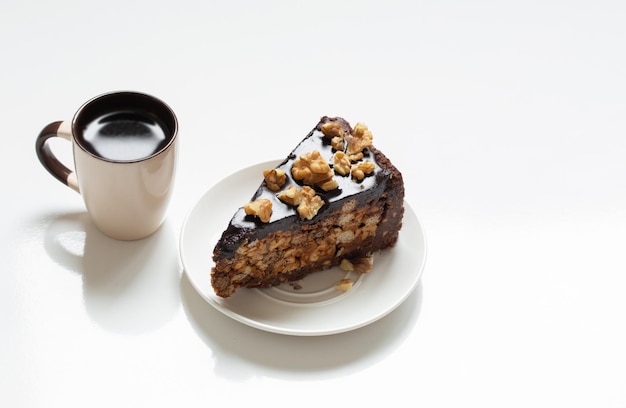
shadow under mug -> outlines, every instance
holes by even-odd
[[[43,128],[36,140],[36,153],[43,167],[58,180],[80,194],[95,225],[105,234],[113,238],[123,240],[134,240],[146,237],[155,232],[163,223],[173,188],[176,164],[178,123],[174,112],[162,101],[152,96],[136,92],[123,91],[103,94],[88,101],[79,108],[71,121],[56,121]],[[73,172],[55,156],[47,142],[55,136],[72,142],[74,166]]]

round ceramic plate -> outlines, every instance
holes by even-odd
[[[277,166],[281,161],[271,161],[246,168],[227,177],[208,190],[191,210],[183,225],[180,242],[180,252],[185,272],[193,286],[205,300],[221,312],[242,323],[266,331],[291,335],[310,336],[334,334],[351,330],[370,324],[391,312],[410,295],[419,282],[426,258],[425,237],[418,218],[406,202],[403,224],[397,244],[392,248],[375,253],[373,269],[369,273],[360,275],[343,271],[339,267],[311,274],[300,281],[265,289],[240,288],[229,299],[216,296],[210,282],[210,273],[213,263],[211,257],[214,246],[237,209],[248,201],[262,181],[262,170]],[[350,278],[354,283],[349,291],[338,290],[336,286],[343,278]]]

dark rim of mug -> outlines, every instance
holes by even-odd
[[[77,111],[72,120],[71,126],[74,140],[79,147],[88,154],[97,159],[113,163],[135,163],[145,161],[161,154],[169,148],[174,143],[178,133],[178,122],[176,116],[173,111],[165,102],[151,95],[139,92],[131,91],[116,91],[102,94],[94,97],[83,104]],[[82,128],[87,123],[99,116],[104,112],[112,110],[121,110],[135,108],[140,107],[145,111],[155,115],[161,121],[166,125],[169,132],[168,139],[168,143],[156,152],[148,156],[139,159],[125,160],[114,160],[94,154],[83,145],[82,140],[82,133],[83,129],[77,127],[80,123]],[[81,133],[81,137],[77,137],[77,133]],[[109,109],[106,108],[108,104]]]

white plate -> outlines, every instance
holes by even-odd
[[[309,336],[333,334],[352,330],[374,322],[391,312],[407,298],[418,284],[425,262],[426,249],[423,229],[411,208],[405,202],[405,214],[398,242],[395,247],[375,253],[373,271],[360,276],[349,274],[337,268],[311,274],[296,284],[288,284],[266,289],[254,289],[240,288],[229,299],[216,296],[210,282],[210,273],[213,263],[211,257],[214,246],[237,209],[249,200],[260,184],[263,170],[277,166],[281,161],[270,161],[243,169],[225,178],[206,192],[187,216],[182,229],[180,244],[181,257],[185,271],[191,283],[204,299],[221,312],[240,322],[265,331],[291,335]],[[352,289],[346,292],[339,291],[334,286],[347,275],[355,282]]]

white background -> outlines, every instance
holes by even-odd
[[[8,407],[193,406],[255,405],[300,406],[387,404],[428,407],[626,407],[626,159],[626,3],[618,1],[387,1],[383,2],[301,1],[238,2],[216,1],[2,1],[0,16],[0,113],[3,125],[0,233],[0,405]],[[205,191],[222,178],[253,163],[283,157],[324,114],[367,123],[374,133],[375,143],[404,172],[408,200],[426,229],[429,255],[420,287],[398,310],[369,327],[339,335],[308,339],[270,334],[234,322],[204,302],[187,281],[178,257],[178,236],[186,214]],[[103,92],[122,89],[145,91],[166,100],[179,115],[181,149],[175,192],[165,226],[154,236],[144,241],[123,244],[104,237],[91,225],[80,196],[47,175],[34,154],[34,137],[48,122],[70,118],[83,101]],[[60,141],[53,148],[69,158],[69,144]]]

